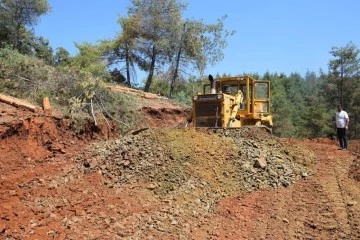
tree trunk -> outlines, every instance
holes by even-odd
[[[182,46],[183,36],[185,32],[186,24],[184,24],[183,27],[183,32],[181,36],[179,49],[177,55],[175,64],[175,68],[173,76],[170,87],[170,91],[169,96],[171,98],[173,97],[173,93],[176,80],[176,79],[178,76],[179,67],[180,59],[182,51]]]
[[[358,139],[357,132],[357,113],[355,113],[354,116],[354,124],[353,122],[354,130],[354,137],[355,135],[354,139]]]
[[[130,67],[129,50],[128,45],[126,42],[125,49],[126,67],[126,71],[128,86],[131,87],[131,81],[130,77],[131,79],[130,72]]]
[[[149,92],[150,87],[151,85],[154,72],[156,57],[156,48],[157,47],[153,46],[152,53],[151,63],[150,66],[149,73],[145,86],[144,90],[145,92]]]
[[[170,89],[170,93],[169,95],[171,99],[173,97],[173,93],[176,80],[176,79],[178,76],[179,65],[181,53],[182,51],[182,47],[181,45],[178,51],[176,60],[174,73],[173,76],[171,83]]]
[[[21,44],[20,38],[21,36],[21,31],[22,23],[20,21],[17,21],[17,23],[15,27],[14,37],[13,42],[14,48],[21,52],[20,50]],[[21,3],[16,3],[17,7],[16,13],[17,11],[17,17],[16,15],[17,20],[19,20],[19,18],[23,13],[23,9],[21,5],[18,5]]]
[[[341,67],[340,72],[340,104],[343,106],[341,107],[345,107],[343,105],[343,90],[344,78],[343,74],[344,75],[343,65],[341,62],[340,69]]]

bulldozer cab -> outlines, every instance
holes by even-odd
[[[240,127],[246,125],[257,125],[255,126],[265,125],[272,128],[272,118],[270,114],[270,81],[256,80],[249,76],[244,76],[242,77],[227,77],[214,79],[208,84],[204,84],[203,93],[197,95],[193,97],[193,101],[192,118],[194,119],[193,124],[196,127]]]

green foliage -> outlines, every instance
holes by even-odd
[[[141,53],[136,47],[138,41],[137,34],[138,22],[136,17],[130,17],[126,18],[119,18],[118,22],[123,30],[112,42],[107,40],[101,41],[101,46],[103,50],[102,55],[107,61],[109,66],[115,66],[116,71],[113,71],[113,76],[118,76],[115,78],[115,82],[125,82],[126,80],[127,85],[131,87],[132,83],[132,78],[135,78],[136,74],[135,65],[136,64],[143,70],[147,69],[147,64],[145,60],[141,57]]]
[[[137,111],[138,107],[137,105],[137,101],[135,97],[119,93],[115,93],[107,91],[104,91],[99,98],[102,109],[102,113],[110,119],[114,120],[117,124],[120,131],[124,133],[130,130],[136,128],[137,124],[143,121],[143,116],[140,115],[139,111]]]
[[[129,9],[128,13],[130,18],[135,20],[136,26],[123,30],[136,38],[136,47],[142,59],[145,59],[146,63],[145,66],[149,73],[147,79],[144,89],[145,91],[149,91],[152,82],[155,69],[156,66],[162,66],[168,58],[169,54],[171,51],[171,42],[178,23],[181,22],[182,12],[185,6],[181,1],[175,0],[132,0],[132,5]]]
[[[214,24],[206,24],[201,20],[187,20],[186,22],[187,26],[185,38],[186,53],[189,58],[194,61],[197,70],[199,71],[200,75],[203,75],[204,71],[208,65],[213,65],[223,59],[223,50],[227,45],[227,38],[235,33],[235,31],[229,31],[225,29],[224,21],[227,17],[226,15],[221,18],[216,20],[218,21]]]
[[[41,106],[44,95],[50,97],[52,104],[58,108],[64,110],[64,114],[69,116],[76,122],[75,126],[82,126],[87,121],[94,118],[98,120],[103,119],[111,119],[118,123],[118,128],[122,131],[127,131],[136,125],[141,119],[135,110],[134,101],[119,94],[109,93],[103,81],[96,77],[91,73],[68,67],[63,67],[55,68],[35,58],[23,55],[16,51],[6,48],[0,50],[0,91],[16,97],[25,98]]]
[[[330,52],[333,57],[329,62],[329,74],[326,82],[328,91],[328,93],[325,97],[335,110],[336,104],[342,104],[344,108],[348,113],[350,118],[350,122],[349,135],[355,138],[360,137],[358,120],[360,117],[359,96],[360,88],[360,50],[351,42],[342,47],[333,47]]]
[[[150,91],[157,94],[168,97],[169,90],[170,88],[170,83],[167,78],[155,76],[153,80],[152,84],[150,88]]]
[[[54,56],[53,63],[56,66],[70,66],[72,58],[71,57],[69,52],[65,49],[61,47],[59,48],[57,48]]]
[[[33,44],[33,47],[34,55],[40,59],[44,60],[47,64],[52,65],[54,62],[53,54],[53,50],[50,45],[48,40],[42,37],[36,37],[32,44]]]
[[[283,137],[295,136],[295,129],[294,124],[291,118],[292,113],[294,110],[293,106],[287,94],[286,85],[287,80],[284,76],[280,76],[276,75],[269,75],[267,79],[271,81],[271,99],[272,103],[271,107],[271,111],[273,115],[274,127],[273,132],[277,135]]]
[[[51,67],[45,64],[44,62],[34,58],[25,56],[16,51],[12,50],[8,48],[0,49],[0,80],[1,78],[0,89],[3,91],[15,96],[22,97],[29,97],[34,100],[37,96],[38,90],[44,88],[47,83],[44,79],[51,79],[53,71]]]
[[[38,21],[39,17],[45,14],[50,11],[50,6],[47,0],[0,0],[0,17],[1,21],[0,24],[1,36],[0,42],[9,45],[13,48],[16,49],[22,53],[29,54],[32,50],[32,40],[33,34],[29,28],[36,24]]]
[[[206,24],[202,21],[191,20],[187,20],[178,23],[177,29],[174,34],[175,36],[171,42],[171,47],[172,51],[169,52],[169,71],[172,75],[171,80],[170,94],[169,95],[171,98],[175,87],[176,82],[183,77],[181,73],[189,69],[198,71],[200,75],[203,75],[205,70],[208,65],[212,65],[223,59],[223,50],[227,44],[226,38],[230,35],[234,35],[234,32],[230,32],[225,29],[223,21],[225,20],[226,16],[218,20],[216,24]]]
[[[142,70],[149,72],[146,80],[144,90],[149,91],[156,75],[155,68],[158,72],[162,72],[166,69],[168,79],[165,81],[170,81],[169,97],[181,90],[174,90],[177,81],[181,82],[185,77],[184,72],[193,72],[196,70],[202,75],[206,67],[219,61],[223,58],[223,50],[227,43],[226,38],[234,33],[225,29],[224,22],[226,16],[220,19],[214,24],[206,24],[201,20],[195,20],[183,19],[183,12],[186,8],[186,4],[179,0],[132,0],[132,5],[129,9],[128,16],[119,18],[119,22],[122,32],[111,41],[101,41],[104,48],[103,55],[107,60],[109,65],[115,65],[122,76],[125,76],[128,84],[131,85],[131,79],[135,74],[135,65]]]
[[[191,106],[192,103],[192,99],[187,92],[183,91],[177,91],[174,96],[173,98],[174,100],[187,106]]]
[[[333,47],[329,53],[334,57],[329,62],[329,83],[336,85],[335,91],[332,95],[336,97],[333,102],[333,104],[339,103],[347,107],[348,104],[353,105],[351,101],[353,100],[353,89],[354,85],[357,81],[354,78],[359,77],[360,69],[360,60],[359,55],[360,51],[354,44],[350,42],[346,46],[342,47]],[[355,86],[359,86],[356,83]]]
[[[334,130],[334,122],[332,122],[332,111],[328,109],[325,103],[320,103],[320,104],[308,106],[305,111],[304,114],[304,120],[303,135],[307,137],[313,138],[324,137],[333,137],[335,133]]]
[[[188,107],[191,107],[192,101],[192,97],[196,94],[203,91],[203,85],[209,81],[205,78],[199,80],[195,78],[188,78],[190,79],[179,81],[176,84],[175,91],[174,91],[172,99],[178,102],[183,104]],[[164,96],[169,97],[170,82],[169,78],[165,77],[164,75],[160,75],[155,77],[151,86],[150,91]]]
[[[82,71],[91,73],[95,77],[99,77],[103,79],[110,79],[110,74],[107,70],[106,68],[107,66],[105,60],[101,58],[102,52],[101,46],[91,45],[93,44],[88,43],[84,43],[82,44],[76,44],[76,46],[79,50],[79,54],[78,54],[71,59],[70,65],[72,68],[79,69]]]
[[[332,113],[331,107],[325,102],[321,88],[323,85],[324,79],[315,75],[317,74],[308,72],[305,78],[303,78],[298,74],[292,74],[288,77],[284,74],[274,74],[266,73],[264,78],[271,80],[271,84],[272,104],[271,109],[274,119],[274,134],[275,134],[281,137],[305,137],[309,138],[330,136],[333,132]]]

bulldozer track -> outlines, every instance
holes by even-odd
[[[330,149],[329,153],[324,156],[319,156],[320,160],[315,169],[315,176],[297,185],[292,193],[292,199],[294,202],[294,210],[298,227],[296,227],[293,236],[298,239],[360,239],[359,222],[359,214],[355,213],[355,206],[349,206],[354,199],[359,196],[355,189],[348,189],[343,181],[352,181],[347,177],[348,169],[344,166],[350,166],[345,161],[351,161],[351,157],[346,152],[335,158],[330,152],[334,149]]]
[[[233,239],[333,239],[360,239],[360,214],[359,201],[360,195],[358,183],[348,177],[348,168],[351,164],[352,158],[348,152],[339,152],[333,145],[330,149],[324,145],[311,143],[312,147],[317,155],[319,159],[317,163],[313,168],[313,175],[288,187],[270,191],[255,192],[233,201],[237,206],[234,211],[238,213],[237,228],[246,228],[246,231],[239,231],[227,236]],[[226,217],[219,220],[221,226],[219,232],[220,239],[225,236],[227,226]],[[234,206],[229,203],[228,201],[225,206]],[[223,236],[220,231],[225,231]],[[224,211],[230,211],[228,208]]]

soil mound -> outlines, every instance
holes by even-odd
[[[253,191],[258,189],[275,188],[282,186],[286,187],[294,182],[311,174],[304,164],[315,161],[315,156],[308,150],[302,150],[293,146],[288,146],[275,137],[269,134],[260,128],[245,128],[229,130],[223,129],[210,129],[197,131],[193,129],[151,129],[113,141],[95,143],[90,149],[76,159],[82,162],[86,171],[99,171],[106,178],[108,187],[119,187],[124,184],[140,182],[144,183],[144,187],[153,191],[161,198],[181,199],[189,204],[192,200],[200,198],[205,211],[210,211],[212,204],[220,198],[231,195],[239,191]]]

